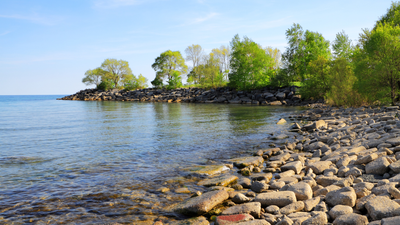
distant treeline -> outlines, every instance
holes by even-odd
[[[394,104],[399,97],[400,81],[400,2],[393,2],[387,12],[374,25],[373,29],[363,29],[356,44],[351,41],[344,31],[339,32],[332,44],[319,33],[303,29],[299,24],[295,24],[286,31],[288,46],[282,54],[277,48],[268,47],[264,48],[247,37],[241,38],[236,34],[228,46],[213,49],[210,54],[206,54],[200,45],[191,45],[185,49],[186,59],[177,51],[166,50],[157,57],[152,67],[156,72],[156,77],[150,82],[153,86],[159,88],[174,89],[184,86],[189,87],[211,88],[229,86],[238,90],[258,89],[267,86],[280,87],[294,85],[301,86],[302,98],[325,99],[327,103],[340,106],[356,106],[366,104]],[[122,60],[106,59],[100,67],[86,72],[83,81],[87,85],[94,84],[100,89],[123,88],[130,90],[147,87],[147,79],[141,75],[137,77],[131,73],[128,62]],[[182,75],[187,75],[187,83],[182,85]],[[192,62],[189,69],[184,60]]]

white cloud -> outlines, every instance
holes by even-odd
[[[98,8],[116,8],[126,6],[138,5],[143,3],[146,1],[142,0],[95,0],[94,5]]]
[[[34,23],[45,25],[55,25],[55,24],[58,19],[56,18],[47,18],[40,16],[36,15],[26,16],[16,14],[10,15],[8,15],[0,14],[0,18],[12,19],[23,20]]]

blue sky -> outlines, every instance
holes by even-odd
[[[247,36],[263,46],[276,47],[284,51],[286,46],[285,31],[294,23],[298,23],[305,29],[321,33],[326,39],[333,41],[337,33],[344,30],[355,43],[362,28],[372,28],[375,22],[390,6],[391,0],[304,1],[290,0],[285,1],[253,0],[240,1],[232,0],[62,0],[0,0],[0,95],[32,94],[71,94],[87,87],[81,81],[86,70],[96,68],[107,58],[122,59],[128,61],[132,70],[135,75],[142,74],[151,81],[156,75],[151,65],[160,53],[167,50],[180,51],[184,55],[185,48],[192,44],[199,44],[208,52],[223,45],[228,45],[234,35]]]

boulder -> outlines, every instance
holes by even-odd
[[[394,217],[386,218],[382,219],[380,225],[399,225],[400,217],[400,216],[396,216]]]
[[[196,166],[190,167],[184,170],[192,174],[199,175],[213,175],[229,170],[229,168],[223,165],[207,165],[203,166]]]
[[[356,202],[357,197],[355,192],[353,188],[351,187],[345,187],[340,189],[329,192],[326,195],[325,201],[330,205],[332,206],[341,205],[346,205],[352,207],[354,207]]]
[[[234,206],[230,207],[226,209],[222,212],[222,215],[245,214],[249,214],[256,218],[258,218],[260,217],[261,209],[261,203],[259,202],[250,202],[248,203],[241,204]]]
[[[381,157],[369,163],[365,166],[365,170],[367,174],[375,174],[382,175],[388,172],[388,168],[390,164],[386,157]]]
[[[262,193],[256,196],[254,200],[255,202],[259,202],[264,206],[275,205],[279,207],[283,207],[289,204],[296,202],[296,197],[293,191],[280,191],[282,192],[277,191],[279,192],[274,192]]]
[[[400,173],[400,160],[395,162],[394,162],[389,165],[390,169],[397,174]]]
[[[353,211],[352,207],[343,205],[336,205],[329,211],[329,215],[330,215],[332,219],[336,219],[338,217],[342,215],[349,214],[353,213]]]
[[[246,203],[244,202],[248,202],[252,199],[250,199],[243,194],[241,193],[237,193],[232,199],[233,202],[237,204]]]
[[[392,146],[396,146],[400,145],[400,137],[396,137],[398,138],[394,138],[386,140],[386,143],[388,143],[392,145]]]
[[[264,191],[268,190],[269,186],[269,185],[262,181],[254,181],[251,186],[251,190],[257,193],[260,193]]]
[[[342,215],[336,218],[333,223],[335,225],[366,225],[370,222],[368,222],[368,218],[365,216],[353,213],[348,214]]]
[[[195,217],[187,219],[174,222],[171,224],[170,222],[170,225],[208,225],[210,224],[208,220],[203,216],[199,216],[201,217]],[[154,225],[158,225],[158,224],[155,223]],[[159,225],[162,225],[162,221],[161,223]]]
[[[312,210],[318,205],[320,201],[320,197],[314,197],[314,198],[307,200],[304,201],[304,206],[305,204],[304,211],[308,212]]]
[[[186,201],[180,203],[174,207],[173,206],[173,211],[183,214],[188,215],[200,215],[206,213],[216,206],[216,205],[220,204],[224,201],[229,198],[229,194],[224,190],[220,190],[218,191],[213,191],[205,193],[197,197],[187,199]]]
[[[378,196],[368,201],[365,205],[365,207],[373,220],[381,220],[381,219],[395,216],[394,211],[400,207],[400,205],[394,201],[393,201],[386,197],[382,196]]]
[[[310,185],[304,182],[299,182],[288,187],[287,191],[291,191],[295,193],[296,198],[298,201],[307,200],[312,198],[313,193],[312,189]]]
[[[319,161],[317,162],[311,163],[311,164],[307,166],[306,171],[310,168],[312,169],[315,174],[322,174],[325,170],[329,168],[332,163],[331,161]]]
[[[280,213],[284,215],[286,215],[296,212],[302,211],[304,208],[304,202],[300,201],[292,203],[288,205],[287,205],[280,209]]]
[[[281,167],[281,171],[293,170],[296,174],[299,174],[301,171],[303,167],[303,164],[299,161],[293,161],[295,162],[290,162]]]
[[[312,212],[312,217],[308,218],[307,220],[303,221],[302,225],[310,225],[323,224],[327,224],[328,222],[328,220],[327,216],[325,212]]]

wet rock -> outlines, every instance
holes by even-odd
[[[251,165],[254,166],[258,166],[262,163],[264,162],[264,161],[263,157],[255,156],[253,157],[246,157],[231,159],[227,161],[232,162],[233,162],[234,166],[239,167],[237,168],[242,168],[247,167]]]
[[[185,194],[189,194],[192,192],[187,188],[179,188],[175,190],[175,193]]]
[[[293,191],[282,191],[280,192],[276,192],[262,193],[256,196],[255,200],[253,201],[259,202],[263,205],[267,206],[270,205],[276,205],[279,207],[283,207],[289,204],[296,202],[296,197]]]
[[[287,123],[288,122],[284,119],[283,118],[279,119],[279,120],[276,124],[280,125],[283,124]]]
[[[331,161],[318,161],[320,162],[315,162],[307,166],[306,169],[307,171],[310,167],[314,173],[317,174],[322,174],[324,171],[325,170],[329,168],[332,163]]]
[[[354,208],[357,197],[355,192],[353,188],[351,187],[345,187],[338,190],[335,190],[327,193],[326,196],[325,200],[328,204],[333,206],[340,205],[347,205]]]
[[[260,217],[261,209],[261,203],[259,202],[249,202],[251,203],[246,203],[230,207],[230,208],[225,209],[222,213],[222,215],[245,214],[249,214],[256,218],[258,218]]]
[[[245,188],[250,188],[251,186],[251,180],[248,178],[240,178],[238,182],[238,184],[239,184]]]
[[[332,219],[336,219],[338,217],[342,215],[350,214],[354,212],[353,211],[352,207],[343,205],[336,205],[329,211],[329,215],[330,215]]]
[[[254,220],[254,217],[248,214],[238,214],[234,215],[221,215],[216,218],[216,224],[219,225],[229,225],[247,221]]]
[[[335,225],[364,225],[368,224],[368,218],[365,216],[353,213],[348,214],[342,215],[336,218],[333,223]]]
[[[311,199],[313,194],[313,193],[312,189],[310,185],[304,182],[300,182],[295,184],[294,184],[289,187],[288,187],[287,191],[291,191],[295,193],[296,198],[298,201]]]
[[[220,204],[225,200],[229,198],[229,196],[227,192],[223,190],[219,191],[213,191],[205,193],[200,196],[192,198],[190,198],[183,202],[176,205],[173,209],[175,212],[187,215],[200,215],[206,213],[216,206],[216,205]]]
[[[207,186],[205,187],[214,186],[226,186],[237,181],[238,179],[238,177],[237,176],[229,175],[225,175],[223,176],[217,177],[203,180],[199,182],[198,183],[199,186]]]
[[[209,175],[209,176],[217,174],[230,169],[224,165],[206,165],[204,166],[195,166],[187,168],[186,171],[188,171],[193,174],[202,175]]]
[[[247,202],[248,202],[252,199],[250,199],[243,194],[241,193],[237,193],[232,199],[233,202],[239,204]]]
[[[393,215],[394,211],[400,207],[400,205],[386,197],[380,196],[378,196],[368,201],[365,205],[365,207],[373,220],[380,220],[384,218],[396,216],[395,215]]]

